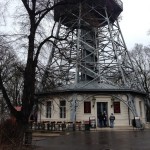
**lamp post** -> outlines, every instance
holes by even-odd
[[[94,109],[96,98],[95,97],[92,98],[93,107]]]
[[[113,107],[115,99],[114,97],[111,97],[111,109]]]

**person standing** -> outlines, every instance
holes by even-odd
[[[113,128],[114,127],[114,123],[115,117],[113,114],[112,112],[109,118],[110,122],[110,128]]]
[[[105,111],[104,110],[103,117],[103,123],[104,127],[107,127],[107,122],[106,124],[107,120],[107,116]]]

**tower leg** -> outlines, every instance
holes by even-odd
[[[134,116],[134,117],[138,117],[138,116],[135,104],[134,100],[134,96],[133,96],[130,94],[128,94],[128,104],[127,104],[130,109],[132,112]]]
[[[76,119],[76,104],[77,98],[77,94],[74,94],[72,97],[71,108],[71,112],[70,121],[74,123],[75,123]]]

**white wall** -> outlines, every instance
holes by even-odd
[[[84,114],[84,103],[82,95],[81,95],[76,98],[79,100],[77,104],[78,106],[76,109],[76,121],[88,121],[89,119],[89,117],[94,116],[96,119],[96,123],[97,121],[97,102],[107,102],[108,104],[108,118],[112,112],[115,116],[115,126],[129,126],[129,117],[131,122],[132,118],[133,120],[133,115],[131,111],[129,111],[127,105],[120,101],[121,112],[119,113],[114,113],[113,102],[112,104],[111,96],[101,95],[94,96],[96,100],[95,103],[94,108],[93,105],[92,100],[93,96],[87,96],[87,98],[86,99],[84,95],[84,100],[89,101],[91,101],[91,113],[87,114]],[[72,99],[71,96],[68,96],[64,99],[66,99],[66,118],[59,118],[59,101],[61,99],[57,97],[52,99],[47,99],[47,101],[50,100],[52,100],[52,117],[50,118],[46,118],[46,105],[42,105],[41,113],[40,111],[38,114],[38,120],[39,122],[41,118],[41,121],[66,121],[66,122],[70,121],[71,115],[71,105],[70,100]],[[144,123],[145,117],[144,103],[142,99],[143,98],[138,97],[136,97],[135,100],[135,104],[138,114],[143,121]],[[122,99],[126,100],[128,98],[124,95],[120,95]],[[45,102],[44,104],[46,104]]]

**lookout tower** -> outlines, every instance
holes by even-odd
[[[128,87],[128,88],[133,90],[137,90],[141,89],[140,85],[131,61],[118,23],[118,18],[120,14],[123,10],[123,3],[119,0],[56,0],[55,1],[56,6],[54,12],[54,20],[58,22],[57,35],[58,39],[62,40],[55,40],[55,45],[58,45],[53,47],[49,58],[49,62],[47,66],[46,73],[51,75],[49,84],[54,83],[55,87],[64,85],[75,84],[82,82],[82,86],[86,85],[90,82],[104,83],[117,86],[120,88]],[[48,79],[45,74],[43,81]]]
[[[136,93],[142,93],[142,88],[139,80],[133,66],[132,62],[128,53],[126,45],[118,22],[118,18],[120,14],[123,10],[123,3],[119,0],[55,0],[54,19],[58,24],[56,33],[57,39],[53,42],[55,43],[52,49],[49,57],[49,61],[42,81],[43,83],[43,91],[50,91],[54,93],[67,93],[72,94],[71,102],[72,112],[72,120],[75,120],[76,116],[76,111],[78,100],[77,95],[87,94],[87,98],[96,96],[98,94],[105,94],[122,101],[122,96],[119,96],[120,93],[126,93],[128,99],[123,101],[128,107],[133,112],[134,116],[137,116],[137,112],[134,104],[134,94]],[[53,86],[54,89],[51,91],[50,87],[52,87],[46,84],[48,83]],[[85,100],[85,97],[82,99]]]

